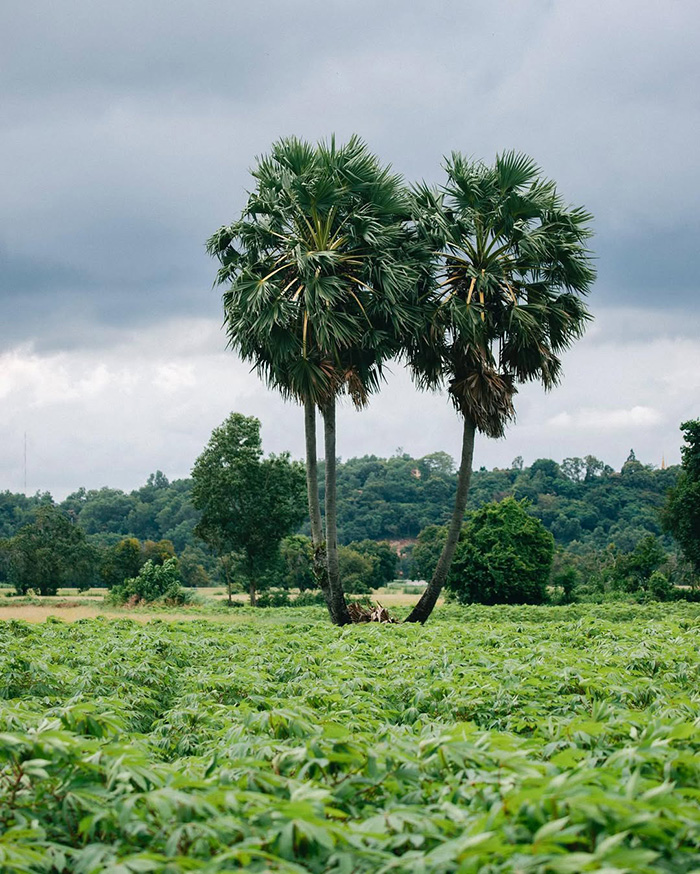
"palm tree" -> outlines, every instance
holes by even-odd
[[[414,331],[417,317],[415,298],[420,257],[426,248],[411,235],[409,198],[400,178],[378,162],[359,138],[353,136],[345,146],[337,147],[334,140],[314,146],[291,137],[274,143],[270,155],[259,159],[253,173],[256,183],[239,221],[220,229],[208,242],[208,251],[222,261],[216,282],[229,285],[223,297],[229,343],[274,388],[305,406],[306,460],[310,518],[317,568],[332,620],[340,625],[350,621],[339,577],[337,560],[335,414],[337,398],[345,393],[361,409],[381,382],[383,364],[399,350],[403,333]],[[326,530],[323,538],[318,492],[315,412],[318,407],[324,419]]]
[[[415,192],[416,222],[433,245],[435,281],[432,295],[425,301],[423,328],[409,340],[407,354],[416,381],[424,388],[446,384],[452,401],[463,420],[463,437],[456,498],[446,542],[431,580],[407,621],[426,622],[445,582],[462,527],[469,488],[476,431],[499,438],[515,415],[513,400],[519,382],[540,381],[546,390],[559,383],[562,353],[582,334],[590,316],[582,300],[596,276],[586,242],[591,235],[591,215],[582,208],[566,206],[552,181],[543,178],[537,165],[525,155],[509,152],[497,157],[493,167],[468,160],[455,152],[446,163],[447,183],[439,192],[422,185]]]

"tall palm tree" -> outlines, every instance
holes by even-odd
[[[423,328],[409,340],[407,353],[416,381],[424,388],[447,384],[449,395],[463,421],[463,437],[456,498],[445,545],[431,580],[407,621],[426,622],[445,583],[463,523],[471,475],[475,432],[498,438],[515,414],[513,400],[519,382],[538,381],[548,390],[558,383],[561,372],[561,354],[582,334],[590,316],[582,300],[596,278],[587,244],[592,216],[582,208],[566,206],[552,181],[543,178],[537,165],[526,155],[510,152],[498,156],[493,166],[469,160],[455,152],[446,163],[447,182],[439,192],[422,185],[415,192],[416,222],[433,245],[435,283],[432,295],[425,300]]]
[[[411,233],[409,199],[400,177],[383,167],[359,138],[354,137],[338,148],[334,140],[314,146],[291,137],[275,142],[269,155],[259,159],[253,173],[256,183],[239,221],[221,229],[208,241],[208,251],[222,261],[216,282],[228,285],[223,298],[229,343],[273,387],[304,405],[309,509],[317,569],[325,565],[319,576],[332,620],[340,625],[350,621],[339,577],[337,559],[335,413],[337,398],[346,393],[360,409],[381,383],[383,364],[399,350],[403,333],[414,331],[418,313],[414,302],[421,255],[426,249]],[[318,492],[315,412],[318,407],[324,419],[326,530],[323,538]]]

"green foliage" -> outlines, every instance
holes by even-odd
[[[677,591],[669,579],[667,575],[658,570],[654,570],[649,578],[646,588],[652,599],[660,601],[666,601],[675,599],[677,595]]]
[[[281,582],[287,588],[297,589],[303,591],[316,588],[317,584],[313,571],[313,548],[311,539],[303,535],[289,535],[282,540],[280,546],[280,552],[282,568],[281,575]]]
[[[102,551],[100,566],[100,576],[103,583],[109,588],[122,584],[126,579],[136,576],[144,565],[149,561],[156,565],[163,565],[167,560],[175,557],[174,545],[168,540],[153,541],[149,539],[142,543],[136,537],[125,538],[110,546],[105,547]]]
[[[268,584],[270,572],[279,560],[279,542],[298,527],[305,514],[305,473],[302,465],[291,461],[287,453],[263,459],[262,454],[259,420],[233,412],[223,424],[214,430],[207,446],[195,463],[192,473],[193,480],[192,501],[202,515],[195,529],[198,536],[221,554],[235,556],[236,569],[248,585],[254,604],[256,590]]]
[[[416,296],[418,273],[425,248],[412,238],[408,194],[400,177],[379,162],[360,138],[354,135],[344,144],[321,142],[315,145],[292,137],[280,139],[255,163],[253,187],[239,220],[221,228],[208,240],[207,250],[221,262],[216,281],[226,287],[223,298],[226,325],[231,347],[246,361],[250,361],[268,384],[286,396],[301,402],[308,400],[322,408],[345,390],[360,407],[379,385],[383,363],[401,350],[403,336],[416,320],[406,300]]]
[[[38,492],[33,496],[27,496],[21,493],[12,493],[6,490],[0,493],[0,539],[10,538],[19,531],[21,527],[32,522],[37,510],[43,506],[53,506],[53,500],[49,494]]]
[[[663,513],[664,526],[673,536],[679,545],[686,559],[692,566],[696,575],[700,577],[700,420],[687,421],[681,425],[685,443],[681,450],[682,460],[682,470],[677,483],[669,492]]]
[[[370,589],[379,589],[396,578],[399,558],[394,548],[387,541],[364,540],[351,542],[348,547],[371,561],[371,567],[363,580]]]
[[[211,585],[211,579],[201,560],[202,555],[200,550],[187,546],[178,559],[178,568],[183,584],[192,588],[199,587],[203,587]]]
[[[446,526],[430,525],[421,531],[418,537],[412,553],[412,575],[414,579],[430,580],[433,574],[446,540],[447,532]]]
[[[581,336],[590,317],[582,299],[589,291],[596,275],[587,242],[592,235],[590,214],[582,208],[569,206],[531,158],[511,151],[499,155],[491,166],[454,152],[445,162],[446,180],[439,190],[420,185],[414,191],[415,220],[430,242],[434,257],[435,293],[427,298],[422,311],[425,322],[420,331],[407,338],[407,354],[418,383],[426,387],[445,384],[456,409],[481,432],[492,437],[502,436],[507,422],[514,417],[513,399],[517,384],[537,380],[547,389],[559,381],[562,352]]]
[[[340,579],[345,592],[353,594],[369,594],[371,590],[370,581],[373,575],[375,565],[371,557],[360,552],[348,546],[341,546],[338,552]]]
[[[557,602],[564,604],[570,604],[576,600],[576,591],[579,580],[579,575],[574,567],[569,567],[552,575],[551,581],[554,588],[557,593]]]
[[[448,588],[463,603],[503,604],[541,604],[547,600],[547,587],[554,550],[554,539],[539,521],[528,514],[526,502],[508,498],[500,502],[486,505],[469,516],[461,536],[447,583]]]
[[[144,563],[140,542],[135,538],[124,538],[112,546],[108,547],[103,551],[100,570],[100,575],[103,583],[109,588],[122,584],[126,579],[136,576]]]
[[[34,521],[24,526],[14,537],[7,541],[4,549],[7,559],[9,580],[20,594],[26,594],[30,589],[41,595],[54,595],[60,586],[74,586],[81,590],[89,588],[95,580],[97,557],[95,549],[86,540],[85,534],[79,526],[71,522],[65,514],[52,506],[39,507]]]
[[[468,509],[475,509],[485,503],[511,495],[532,500],[529,510],[552,532],[558,545],[565,547],[571,561],[589,556],[592,568],[611,542],[622,552],[631,552],[641,538],[651,534],[659,537],[667,554],[674,547],[670,535],[662,532],[659,515],[667,490],[675,484],[681,468],[654,469],[641,465],[641,470],[617,472],[590,455],[580,459],[565,459],[585,471],[584,479],[574,480],[567,475],[568,465],[540,459],[529,467],[473,471]],[[369,539],[413,540],[427,526],[446,523],[455,494],[456,476],[451,458],[442,452],[415,459],[401,452],[389,459],[368,456],[348,460],[338,466],[339,540],[345,544]],[[140,542],[170,540],[180,560],[185,550],[193,550],[197,562],[213,582],[223,582],[226,576],[213,552],[194,539],[192,529],[200,514],[191,503],[192,480],[168,481],[163,475],[153,474],[146,485],[128,495],[130,508],[116,532],[88,535],[88,540],[108,551],[122,540],[133,536]],[[15,534],[47,496],[30,498],[5,492],[0,494],[0,528],[9,536]],[[100,501],[100,491],[86,492],[81,505],[69,498],[58,506],[81,522],[80,506],[86,509],[94,499]],[[134,575],[138,569],[129,569],[122,577],[105,572],[110,585]]]
[[[622,589],[628,592],[636,592],[646,589],[652,576],[665,561],[666,556],[657,538],[650,534],[638,542],[633,551],[619,555],[615,558],[611,570],[611,580],[613,587]]]
[[[110,600],[114,603],[135,605],[142,602],[149,603],[160,601],[169,604],[184,604],[191,596],[180,587],[180,577],[177,560],[169,557],[163,564],[156,564],[150,559],[145,562],[136,577],[125,580],[123,584],[114,586],[110,593]]]
[[[181,623],[91,620],[74,623],[0,623],[0,869],[9,874],[163,871],[395,872],[424,874],[609,871],[660,874],[695,871],[700,865],[700,742],[696,723],[700,706],[700,671],[697,658],[700,605],[452,608],[441,610],[432,626],[354,626],[337,630],[318,620],[324,608],[259,612],[232,626],[207,620]]]
[[[456,488],[456,476],[452,459],[444,453],[435,453],[416,460],[403,452],[387,459],[372,456],[350,459],[338,466],[338,509],[340,541],[347,544],[352,541],[415,538],[424,526],[447,519]]]

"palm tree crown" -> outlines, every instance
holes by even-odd
[[[493,167],[469,161],[455,152],[446,163],[447,183],[439,193],[423,185],[414,192],[420,227],[433,242],[437,281],[428,311],[428,325],[412,344],[412,362],[417,380],[425,386],[448,380],[450,396],[458,409],[474,421],[478,429],[490,436],[499,437],[514,414],[513,401],[517,383],[539,380],[547,390],[557,383],[561,372],[561,353],[582,334],[589,316],[581,297],[587,293],[595,276],[586,242],[590,235],[590,214],[579,207],[567,208],[552,182],[541,178],[538,166],[526,156],[511,152],[498,156]]]
[[[396,353],[402,335],[410,329],[417,316],[408,301],[416,284],[415,257],[406,231],[410,204],[400,177],[381,165],[359,138],[353,136],[345,146],[336,146],[334,140],[314,146],[291,137],[275,143],[269,155],[259,159],[253,174],[257,182],[239,221],[218,230],[208,242],[208,251],[222,261],[216,282],[229,285],[224,295],[225,318],[230,345],[252,364],[272,387],[297,400],[311,399],[320,406],[344,390],[359,407],[366,403],[369,394],[379,386],[383,362]]]

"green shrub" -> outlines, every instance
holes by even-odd
[[[281,591],[266,591],[259,595],[256,600],[256,606],[261,608],[280,607],[285,607],[290,606],[291,602],[287,591],[283,590]]]
[[[647,588],[650,595],[654,600],[663,601],[675,600],[675,587],[664,573],[656,569],[649,578]]]
[[[547,600],[547,586],[554,550],[554,539],[539,520],[529,515],[526,509],[528,502],[508,498],[500,502],[487,504],[470,515],[458,545],[447,585],[461,603],[506,604],[541,604]]]
[[[317,590],[318,591],[306,591],[302,592],[291,602],[292,606],[298,607],[307,606],[325,606],[326,602],[323,593]]]
[[[122,585],[114,586],[108,597],[113,603],[122,604],[129,603],[133,605],[143,602],[148,603],[159,601],[173,605],[189,603],[193,595],[181,588],[176,558],[170,558],[161,565],[154,564],[152,560],[148,560],[143,566],[137,576],[126,580]]]

